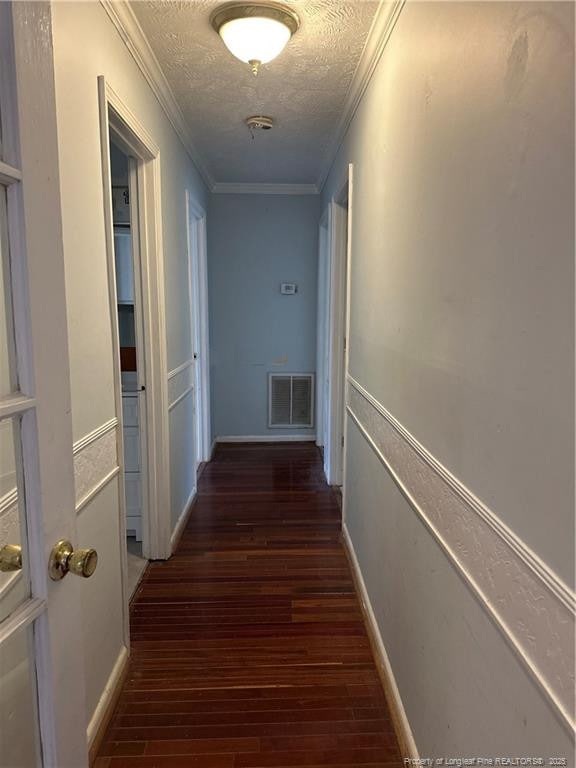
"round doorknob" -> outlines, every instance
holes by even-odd
[[[7,544],[0,548],[0,572],[7,572],[22,570],[22,551],[20,545]]]
[[[49,575],[52,580],[61,580],[69,572],[85,578],[92,576],[97,567],[98,557],[96,550],[91,548],[74,550],[72,544],[66,540],[61,540],[54,547],[51,552],[48,565]]]
[[[92,576],[97,567],[98,559],[98,555],[95,549],[91,548],[82,549],[74,550],[68,561],[68,567],[70,572],[85,578]]]

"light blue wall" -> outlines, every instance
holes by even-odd
[[[270,430],[267,426],[267,377],[269,372],[315,372],[316,339],[318,228],[320,205],[319,196],[230,194],[212,195],[208,218],[208,238],[212,412],[212,436],[284,435],[290,432],[303,433],[307,430]],[[298,283],[297,296],[280,295],[280,282]]]

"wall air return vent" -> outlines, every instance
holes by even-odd
[[[313,405],[314,401],[314,374],[269,374],[269,411],[268,426],[276,428],[287,428],[300,427],[309,428],[313,427],[314,421]]]

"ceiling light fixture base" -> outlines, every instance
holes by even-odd
[[[218,33],[224,24],[230,21],[243,18],[267,18],[281,23],[288,27],[292,35],[298,30],[300,23],[298,15],[289,8],[277,3],[264,3],[260,4],[254,3],[231,2],[217,8],[213,13],[210,18],[211,25]]]

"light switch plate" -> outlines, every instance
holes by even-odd
[[[281,283],[280,290],[281,294],[286,295],[292,295],[296,294],[298,289],[297,284],[293,283]]]

